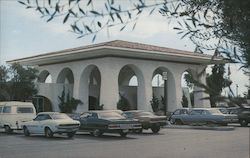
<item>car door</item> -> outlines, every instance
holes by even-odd
[[[201,110],[192,110],[190,114],[185,116],[185,121],[188,123],[196,123],[200,121],[201,114]]]
[[[37,115],[35,119],[32,120],[34,121],[28,122],[30,123],[26,125],[31,133],[38,133],[39,129],[38,131],[39,125],[39,123],[42,119],[43,115],[41,114],[39,115]]]
[[[38,130],[39,133],[44,133],[45,132],[45,128],[46,126],[50,127],[52,119],[49,114],[44,114],[39,123],[39,129],[38,127],[39,132]]]
[[[33,133],[37,133],[39,134],[44,133],[44,126],[46,123],[46,122],[50,117],[46,114],[41,114],[39,115],[33,120],[32,124],[29,129],[31,129],[29,130]]]
[[[88,128],[87,123],[89,116],[92,114],[88,112],[83,113],[80,117],[80,120],[79,120],[81,124],[80,127],[80,129],[88,129],[89,127]]]

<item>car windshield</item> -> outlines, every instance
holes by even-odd
[[[56,120],[57,119],[69,119],[70,117],[65,114],[53,114],[52,113],[51,118]]]
[[[100,112],[102,113],[98,113],[98,117],[102,119],[125,119],[125,117],[115,112]]]

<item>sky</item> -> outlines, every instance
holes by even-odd
[[[92,37],[85,37],[78,40],[76,35],[70,31],[69,25],[63,25],[63,19],[52,21],[47,24],[46,19],[41,18],[40,14],[31,9],[27,9],[15,0],[0,0],[0,65],[6,64],[6,61],[30,56],[71,48],[109,41],[114,40],[122,40],[147,44],[172,48],[191,51],[194,51],[195,47],[193,43],[188,38],[182,39],[173,28],[173,25],[169,24],[169,21],[156,12],[149,17],[147,13],[141,17],[137,23],[136,27],[133,31],[129,29],[120,32],[120,27],[111,29],[109,35],[104,31],[98,34],[94,43],[92,43]],[[249,80],[247,76],[239,69],[240,65],[230,64],[231,71],[231,75],[230,77],[233,82],[231,90],[236,91],[236,83],[238,86],[238,93],[242,95],[243,93],[247,91],[246,85],[249,85]],[[209,72],[209,67],[207,72]]]

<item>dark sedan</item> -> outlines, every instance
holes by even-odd
[[[80,115],[79,120],[81,124],[80,127],[80,131],[87,131],[91,133],[92,135],[96,136],[100,136],[104,133],[117,133],[121,135],[122,137],[126,137],[126,136],[130,130],[139,130],[142,128],[140,123],[139,122],[135,120],[131,120],[127,119],[123,116],[116,112],[112,111],[90,111],[84,113]]]
[[[154,113],[138,110],[135,110],[131,111],[125,111],[124,114],[126,118],[131,119],[136,119],[142,124],[142,128],[141,130],[135,130],[135,132],[137,132],[141,133],[143,128],[144,129],[151,129],[153,133],[158,133],[160,130],[161,126],[167,125],[166,124],[166,116],[159,116],[152,114]]]

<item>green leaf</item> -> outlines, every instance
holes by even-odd
[[[119,19],[121,22],[122,24],[123,22],[123,21],[120,15],[118,14],[120,13],[116,13],[116,15]]]
[[[150,15],[154,12],[155,8],[154,8],[150,11],[149,15]]]
[[[20,1],[17,2],[21,3],[19,4],[26,5],[24,2]]]
[[[111,6],[111,8],[110,6],[111,10],[117,11],[118,13],[119,10]]]
[[[96,38],[96,34],[95,34],[92,39],[92,44],[94,42]]]
[[[89,11],[93,14],[98,15],[103,15],[98,12],[93,10]]]
[[[79,6],[79,10],[83,15],[87,15],[86,14]]]
[[[63,23],[66,23],[69,17],[70,13],[68,13],[65,17],[63,21]]]
[[[121,31],[123,31],[126,26],[125,24],[120,30]]]
[[[91,4],[89,3],[92,3],[92,0],[89,0],[87,4],[87,6]]]
[[[56,10],[47,21],[47,22],[51,21],[54,17],[56,13]]]
[[[191,31],[190,31],[186,33],[180,38],[182,39],[187,36],[187,35],[191,33]]]
[[[179,30],[183,30],[181,28],[175,27],[172,29]]]
[[[74,13],[70,8],[68,12],[76,17],[77,17],[76,13]]]
[[[60,12],[59,2],[57,2],[56,5],[55,10],[56,12]]]
[[[87,25],[83,26],[91,33],[92,33],[92,31]]]
[[[128,10],[127,12],[129,17],[130,20],[131,18],[131,14]]]
[[[102,27],[102,24],[98,21],[97,23],[100,28]]]
[[[44,14],[44,13],[41,9],[40,7],[37,7],[36,11],[37,9],[43,16]]]
[[[49,15],[50,13],[47,8],[45,8],[45,12]]]
[[[109,14],[113,22],[114,22],[114,18],[112,13]]]
[[[136,21],[133,26],[132,30],[134,30],[136,26]]]

